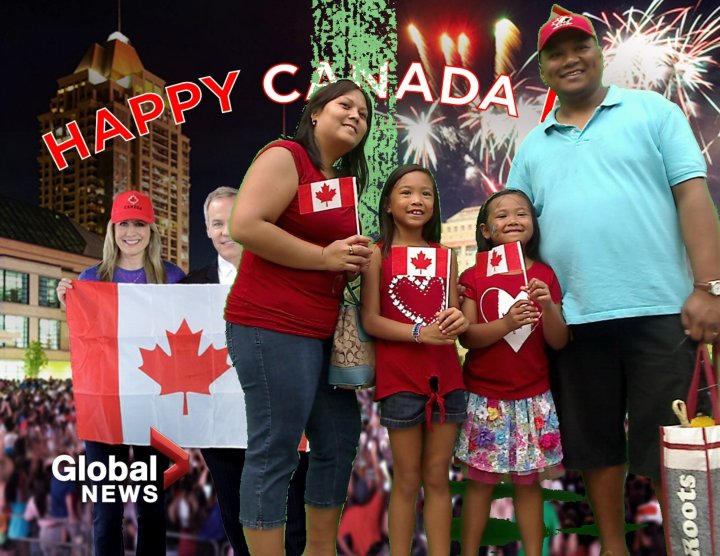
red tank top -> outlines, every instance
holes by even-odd
[[[376,343],[376,383],[375,398],[378,400],[393,394],[404,391],[433,397],[433,395],[443,396],[449,392],[464,388],[461,365],[454,345],[435,346],[422,343],[389,341],[378,339]],[[408,315],[420,318],[425,325],[430,324],[435,313],[443,309],[447,282],[441,277],[423,278],[404,276],[392,276],[391,256],[383,258],[381,282],[381,316],[400,322],[411,324],[416,323]],[[430,245],[439,249],[439,243]],[[383,244],[377,244],[381,250]]]
[[[237,277],[229,295],[225,309],[225,318],[228,322],[302,336],[325,339],[331,336],[335,327],[341,298],[346,282],[345,273],[316,270],[304,270],[291,268],[269,262],[246,248],[243,253]],[[297,192],[290,204],[276,222],[277,226],[304,240],[324,247],[336,240],[348,237],[356,233],[355,207],[338,208],[315,213],[300,214]],[[270,148],[281,147],[292,152],[299,178],[299,185],[327,179],[311,161],[304,147],[293,141],[281,140],[268,144],[259,154]]]

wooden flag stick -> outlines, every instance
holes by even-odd
[[[353,183],[354,202],[354,206],[356,225],[357,234],[361,236],[361,230],[359,218],[359,201],[357,187],[357,181],[355,177],[352,177]]]
[[[446,288],[445,309],[449,308],[449,294],[451,275],[451,265],[453,253],[452,249],[448,249],[447,265],[446,282]]]

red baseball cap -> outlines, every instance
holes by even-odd
[[[593,37],[597,42],[597,35],[591,21],[585,16],[568,11],[557,4],[554,4],[551,10],[550,19],[540,28],[538,36],[538,53],[542,50],[552,36],[559,32],[571,29],[575,29]]]
[[[117,194],[113,202],[111,213],[111,222],[116,223],[128,220],[137,220],[152,224],[155,220],[155,216],[152,204],[150,198],[145,194],[135,191],[127,191]]]

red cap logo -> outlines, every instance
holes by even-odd
[[[571,25],[573,22],[573,18],[570,16],[561,16],[563,17],[559,17],[552,21],[552,28],[557,29],[561,27]]]

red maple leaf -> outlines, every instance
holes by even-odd
[[[490,263],[494,268],[499,266],[501,263],[503,258],[501,254],[496,251],[494,251],[491,256],[490,261]]]
[[[160,395],[165,395],[180,392],[184,394],[183,405],[183,415],[188,415],[187,398],[188,391],[203,394],[210,394],[209,385],[231,367],[227,363],[227,348],[215,349],[211,344],[202,354],[198,355],[202,330],[193,333],[184,319],[175,334],[167,329],[166,333],[171,353],[167,354],[159,345],[151,350],[140,348],[143,362],[139,369],[161,385]]]
[[[327,183],[324,183],[322,187],[315,195],[318,200],[323,203],[327,206],[329,202],[333,200],[337,193],[337,189],[329,187]]]
[[[411,263],[419,270],[425,270],[429,267],[432,262],[432,259],[427,257],[422,251],[417,255],[411,259]]]

